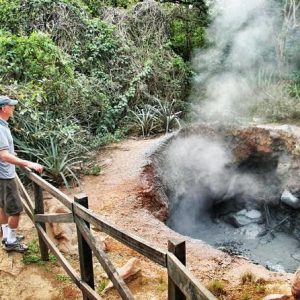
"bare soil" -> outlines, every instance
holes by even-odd
[[[129,139],[117,144],[107,146],[98,154],[97,163],[103,166],[99,176],[85,176],[82,180],[82,186],[71,191],[73,195],[81,191],[85,192],[89,199],[89,208],[104,216],[113,224],[152,243],[159,248],[166,250],[169,239],[187,240],[187,267],[204,285],[209,286],[213,293],[220,299],[262,299],[265,295],[281,293],[291,295],[290,288],[292,274],[268,271],[263,267],[252,263],[243,257],[232,256],[211,247],[200,241],[178,234],[169,228],[156,217],[163,219],[163,207],[157,207],[151,208],[151,199],[144,200],[142,195],[148,195],[153,187],[151,181],[142,175],[149,161],[149,154],[161,141],[164,137],[143,140]],[[8,254],[0,248],[0,299],[12,299],[16,297],[20,299],[80,299],[80,290],[62,274],[66,274],[57,263],[48,262],[44,265],[24,265],[22,261],[22,255],[16,253]],[[128,284],[136,299],[145,300],[154,300],[167,299],[167,277],[166,270],[111,238],[99,233],[106,238],[107,252],[116,267],[122,266],[132,257],[138,258],[141,270]],[[25,215],[20,227],[22,232],[27,235],[27,242],[36,238],[34,227]],[[99,264],[95,264],[95,275],[97,288],[100,293],[107,282],[103,271]],[[121,299],[113,288],[102,296],[106,299]],[[71,259],[76,266],[76,256],[71,256]]]

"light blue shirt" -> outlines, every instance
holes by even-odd
[[[7,150],[10,154],[14,155],[14,145],[13,140],[8,124],[5,120],[1,119],[0,120],[0,151],[3,150]],[[15,177],[15,165],[5,162],[4,161],[0,159],[0,179],[11,179]]]

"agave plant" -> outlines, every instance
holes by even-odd
[[[135,111],[131,111],[133,115],[132,121],[136,127],[137,127],[141,130],[143,137],[148,136],[151,134],[156,127],[156,123],[157,119],[156,112],[151,105],[147,105],[143,108],[142,109],[138,108],[137,107]]]
[[[173,125],[173,123],[176,123],[179,127],[181,126],[179,118],[179,116],[181,113],[181,111],[177,112],[174,112],[175,105],[176,101],[177,100],[173,99],[172,102],[164,101],[159,100],[159,99],[154,97],[154,99],[157,104],[156,109],[155,107],[158,122],[160,122],[165,131],[165,133],[168,133]]]
[[[53,138],[50,138],[48,142],[42,142],[38,143],[34,149],[23,144],[21,148],[20,152],[28,154],[32,156],[35,160],[44,165],[45,169],[44,177],[48,180],[57,185],[63,184],[69,189],[69,181],[76,181],[79,186],[80,184],[78,177],[76,174],[76,170],[81,163],[84,157],[76,152],[75,147],[66,148],[66,145],[61,143],[57,141]]]

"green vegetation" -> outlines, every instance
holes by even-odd
[[[22,260],[24,264],[33,264],[44,265],[45,263],[45,262],[41,260],[40,252],[37,240],[31,240],[28,244],[28,249],[22,257]],[[56,258],[53,254],[49,254],[49,261],[52,262],[56,262]]]
[[[251,300],[252,299],[251,295],[247,292],[243,292],[243,294],[241,296],[241,300]]]
[[[211,281],[210,281],[207,287],[210,292],[217,297],[219,297],[223,295],[226,295],[225,287],[225,283],[224,282],[220,280],[215,279]]]
[[[109,281],[109,279],[105,278],[100,278],[102,279],[98,282],[97,286],[97,290],[99,294],[100,293],[104,290],[107,285]]]
[[[132,132],[144,136],[171,131],[180,127],[190,108],[189,100],[191,78],[195,74],[190,65],[192,54],[195,49],[208,49],[214,42],[207,40],[205,29],[211,21],[204,1],[196,0],[142,2],[133,0],[0,0],[0,94],[6,94],[21,101],[13,121],[14,134],[19,155],[41,163],[47,167],[43,175],[57,185],[63,184],[69,186],[79,182],[81,173],[99,174],[100,170],[85,170],[85,166],[99,147],[106,143],[119,140]],[[278,70],[289,70],[283,74],[275,71],[273,75],[261,69],[252,80],[256,88],[252,97],[257,100],[251,107],[250,115],[275,120],[298,119],[300,115],[300,82],[299,69],[300,65],[298,40],[300,29],[287,27],[292,20],[286,19],[292,14],[286,13],[281,16],[283,27],[278,28],[278,40],[282,46],[281,51],[273,50],[277,55]],[[224,71],[228,66],[218,61],[213,61],[209,68]],[[223,48],[226,58],[231,44]],[[285,68],[292,62],[295,67],[291,69]],[[295,17],[299,19],[299,11],[295,11]],[[201,97],[201,93],[197,93],[197,102]]]
[[[71,279],[68,275],[62,274],[57,274],[56,276],[57,280],[62,282],[71,281]]]
[[[183,115],[188,111],[187,97],[191,72],[185,54],[181,52],[188,40],[190,45],[187,51],[204,44],[205,10],[201,11],[197,8],[195,13],[190,14],[185,3],[182,8],[186,18],[190,19],[189,26],[196,26],[201,35],[185,36],[185,25],[177,22],[175,17],[178,5],[153,2],[147,4],[134,0],[29,0],[0,0],[0,93],[21,100],[13,121],[14,135],[19,154],[46,166],[44,176],[57,185],[64,184],[68,186],[79,181],[81,170],[88,157],[92,160],[91,151],[107,142],[119,139],[137,128],[131,124],[137,123],[138,114],[147,114],[150,106],[153,120],[148,120],[155,128],[138,129],[143,136],[158,132],[166,132],[179,125],[179,110]],[[96,167],[90,172],[96,174],[100,172]]]

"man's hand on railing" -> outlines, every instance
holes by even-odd
[[[34,170],[38,172],[38,173],[42,173],[44,168],[45,167],[37,163],[31,162],[29,160],[27,167],[29,167],[29,168]]]

